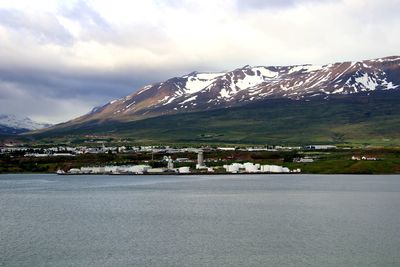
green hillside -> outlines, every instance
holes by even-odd
[[[345,144],[343,143],[392,146],[400,144],[400,91],[385,92],[344,96],[336,96],[329,99],[313,98],[307,101],[279,100],[270,100],[239,107],[201,112],[159,117],[123,123],[114,121],[102,122],[93,122],[68,128],[59,127],[43,133],[32,135],[35,139],[63,139],[80,138],[88,134],[105,136],[130,138],[134,143],[203,143],[214,144],[218,143],[235,144],[295,144],[326,143]]]

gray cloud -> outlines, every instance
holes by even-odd
[[[60,9],[60,14],[68,18],[79,21],[83,26],[94,27],[109,28],[109,25],[107,21],[86,2],[81,0],[76,3],[76,4],[71,7],[73,8],[68,8]]]
[[[88,112],[88,108],[87,105],[94,105],[96,101],[90,101],[90,102],[68,96],[61,98],[54,98],[41,94],[37,93],[30,87],[24,87],[18,84],[0,81],[0,112],[7,114],[16,114],[20,116],[28,116],[38,121],[47,122],[59,122],[64,121],[82,114]]]
[[[101,105],[113,99],[123,97],[148,84],[167,79],[182,71],[178,69],[163,70],[146,70],[134,67],[128,67],[110,71],[101,71],[90,69],[70,69],[64,68],[60,70],[17,68],[8,69],[4,65],[0,67],[0,114],[5,113],[17,114],[23,116],[29,116],[35,119],[48,122],[60,122],[83,114],[90,111],[95,106]]]
[[[73,42],[73,38],[69,32],[62,26],[53,14],[44,13],[40,14],[35,14],[12,9],[0,9],[0,24],[14,31],[18,31],[23,34],[27,34],[39,42],[44,43],[53,43],[63,45],[68,45]]]
[[[265,8],[267,9],[286,8],[307,3],[308,4],[322,4],[327,2],[340,1],[338,0],[237,0],[237,5],[241,8],[259,9],[263,9]]]
[[[186,74],[186,72],[180,68],[160,69],[146,69],[135,66],[129,66],[112,70],[102,70],[60,67],[60,69],[42,68],[32,69],[34,68],[15,67],[9,68],[4,64],[0,64],[0,81],[16,85],[20,88],[25,88],[41,95],[46,95],[50,97],[59,98],[69,96],[87,98],[91,98],[104,101],[111,98],[122,97],[143,86],[152,83],[165,80],[179,73]]]

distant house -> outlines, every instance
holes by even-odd
[[[226,151],[234,151],[237,149],[234,147],[218,147],[217,150]]]
[[[354,156],[354,154],[351,159],[357,161],[363,160],[368,161],[375,161],[379,159],[375,157],[360,156],[362,157],[358,156]]]
[[[185,162],[191,162],[193,161],[188,158],[176,158],[175,161],[176,162],[180,163]]]
[[[337,147],[333,145],[309,145],[305,147],[306,149],[311,150],[324,150],[333,149],[337,149]]]
[[[309,157],[305,157],[303,158],[296,158],[292,161],[294,162],[299,163],[310,163],[314,162],[314,159]]]

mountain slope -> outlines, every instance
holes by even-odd
[[[388,57],[379,59],[351,62],[337,63],[319,66],[313,65],[281,66],[266,67],[262,66],[254,67],[246,66],[229,72],[211,73],[200,73],[194,72],[185,76],[173,78],[163,82],[146,86],[132,94],[120,99],[114,100],[101,107],[95,108],[92,112],[69,123],[70,124],[86,122],[92,120],[115,120],[128,121],[169,114],[176,114],[186,112],[200,111],[244,105],[255,101],[280,98],[299,100],[318,96],[347,95],[362,92],[395,89],[400,89],[400,57]]]
[[[91,121],[66,128],[54,128],[45,132],[36,134],[35,138],[55,138],[68,139],[85,138],[85,135],[98,135],[119,138],[130,138],[137,143],[190,143],[271,144],[290,144],[294,145],[316,143],[356,143],[360,144],[395,145],[400,145],[400,90],[380,91],[368,93],[359,93],[351,95],[335,95],[325,100],[323,96],[313,98],[309,101],[303,100],[280,99],[266,100],[251,103],[247,105],[230,108],[163,116],[136,121],[127,122],[115,121]]]

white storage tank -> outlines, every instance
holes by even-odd
[[[190,173],[190,168],[188,167],[180,167],[178,170],[179,173]]]
[[[259,170],[258,166],[253,164],[254,163],[245,163],[244,166],[246,172],[251,173],[259,172]]]
[[[275,173],[281,173],[283,172],[283,168],[280,166],[275,165],[271,165],[270,172]]]
[[[76,168],[73,168],[69,170],[68,173],[73,174],[80,174],[81,172],[81,170]]]
[[[228,165],[224,165],[224,169],[225,168],[227,172],[232,173],[238,173],[241,167],[242,169],[243,167],[243,165],[242,164],[234,163],[235,164]]]
[[[271,172],[271,165],[262,165],[261,167],[261,171],[264,172]]]

